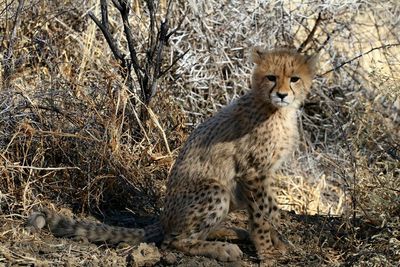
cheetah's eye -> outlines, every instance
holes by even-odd
[[[294,76],[290,78],[290,82],[294,83],[300,80],[300,78],[295,76]]]
[[[276,81],[276,76],[272,75],[267,75],[266,77],[269,81],[274,82]]]

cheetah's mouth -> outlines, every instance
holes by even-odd
[[[290,105],[290,103],[286,101],[279,99],[272,99],[272,103],[277,107],[286,107]]]

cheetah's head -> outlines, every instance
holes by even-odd
[[[292,50],[282,49],[277,49],[268,51],[258,48],[254,48],[252,54],[253,61],[256,65],[253,71],[252,80],[252,90],[264,100],[269,102],[277,108],[293,106],[298,106],[304,99],[310,89],[315,70],[316,57],[308,57]]]

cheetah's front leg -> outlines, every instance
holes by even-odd
[[[287,249],[285,243],[281,241],[277,232],[273,225],[277,224],[279,215],[277,206],[273,192],[269,188],[269,186],[261,185],[247,193],[250,229],[250,236],[255,246],[260,259],[267,259],[272,258],[278,253],[285,253]]]

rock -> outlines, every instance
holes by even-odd
[[[152,266],[159,262],[161,258],[161,255],[157,247],[153,244],[141,243],[138,248],[133,251],[130,255],[132,266],[137,267],[148,266]]]
[[[167,254],[163,256],[163,261],[168,265],[172,265],[176,263],[177,261],[177,257],[175,253],[170,253],[171,252],[167,253]]]

